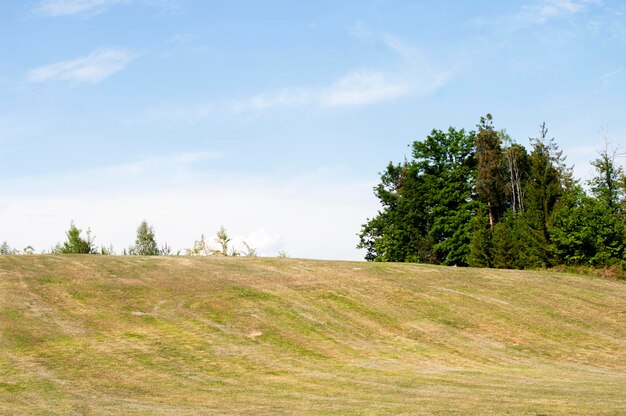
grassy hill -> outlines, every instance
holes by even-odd
[[[0,256],[0,415],[67,414],[182,415],[215,414],[407,414],[626,415],[626,282],[561,274],[435,267],[410,264],[374,264],[286,259],[63,256]]]

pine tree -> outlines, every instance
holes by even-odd
[[[504,191],[504,173],[502,168],[503,156],[501,145],[500,135],[494,130],[491,114],[487,114],[485,117],[481,117],[480,122],[477,126],[479,130],[476,136],[476,153],[478,161],[476,181],[476,190],[481,199],[486,202],[490,229],[492,229],[499,216],[503,213],[505,204]]]

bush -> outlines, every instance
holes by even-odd
[[[96,250],[93,242],[95,238],[91,236],[91,232],[88,228],[87,232],[86,239],[81,237],[82,230],[78,229],[72,221],[70,227],[70,228],[66,233],[67,240],[61,245],[57,245],[56,251],[66,254],[95,254]]]

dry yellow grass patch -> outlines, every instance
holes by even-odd
[[[374,264],[287,259],[61,256],[0,256],[0,413],[13,415],[50,414],[146,415],[257,414],[558,415],[626,415],[626,286],[624,282],[561,274],[435,267],[410,264]]]

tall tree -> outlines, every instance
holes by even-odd
[[[537,229],[542,231],[547,240],[551,221],[551,215],[555,205],[567,189],[572,187],[571,172],[565,165],[565,158],[556,143],[554,138],[547,140],[548,131],[545,122],[541,124],[539,137],[531,140],[532,150],[529,159],[529,179],[526,189],[526,206],[532,225]]]
[[[368,221],[362,228],[359,247],[367,250],[366,259],[377,261],[407,261],[463,265],[467,264],[472,229],[469,224],[475,210],[475,203],[472,197],[475,176],[474,133],[450,128],[446,133],[435,129],[425,140],[413,142],[412,160],[397,165],[389,164],[386,171],[381,176],[381,182],[374,190],[383,207],[376,217]]]
[[[503,152],[505,157],[506,169],[505,169],[508,174],[508,182],[506,186],[506,191],[510,199],[510,206],[515,214],[525,211],[524,205],[525,185],[528,168],[528,153],[524,147],[514,142],[507,133],[503,130],[499,132],[501,140],[505,145]]]
[[[478,162],[476,178],[476,190],[481,199],[486,203],[490,228],[493,228],[498,216],[504,211],[504,173],[502,167],[503,156],[502,152],[500,136],[494,128],[491,114],[487,114],[485,117],[481,117],[480,122],[477,126],[478,132],[475,137],[476,151]]]
[[[618,153],[617,149],[610,149],[608,140],[605,139],[604,148],[599,152],[599,157],[590,163],[595,168],[596,174],[592,179],[588,181],[592,194],[608,207],[614,213],[621,211],[621,206],[624,199],[622,185],[624,182],[624,172],[621,166],[616,164],[616,158]]]

